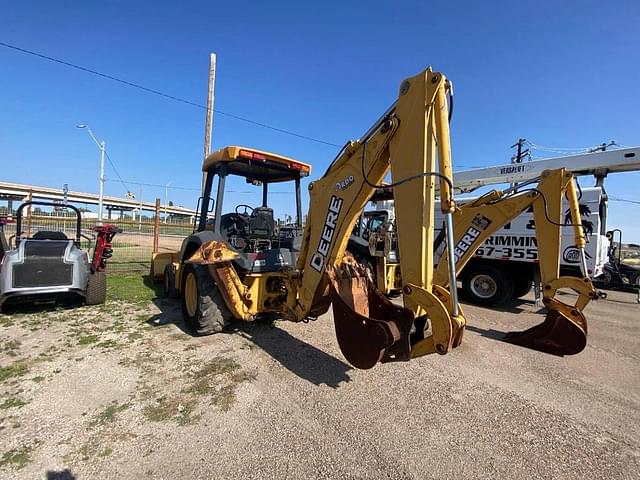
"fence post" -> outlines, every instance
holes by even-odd
[[[156,197],[155,206],[155,212],[153,232],[153,254],[158,253],[159,245],[159,241],[160,219],[160,199]]]

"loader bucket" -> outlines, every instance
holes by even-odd
[[[363,269],[358,266],[344,264],[339,267],[327,269],[328,273],[336,334],[339,346],[346,359],[356,368],[365,369],[371,368],[380,361],[410,360],[410,332],[413,322],[413,313],[409,310],[392,304],[371,282]]]
[[[544,299],[543,301],[548,308],[548,312],[543,323],[521,332],[510,332],[505,335],[504,340],[511,343],[551,354],[560,356],[577,354],[585,348],[587,335],[587,323],[585,317],[579,310],[552,299]]]

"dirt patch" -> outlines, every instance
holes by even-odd
[[[45,471],[91,472],[96,465],[107,464],[119,453],[137,451],[154,452],[157,431],[171,432],[173,428],[193,428],[206,416],[224,414],[232,410],[237,401],[237,389],[255,380],[256,374],[247,370],[241,357],[248,349],[238,349],[240,357],[228,343],[246,343],[241,337],[222,336],[220,345],[212,339],[192,337],[181,328],[179,309],[156,296],[156,291],[139,279],[128,277],[116,280],[116,291],[125,292],[101,306],[66,309],[49,308],[41,311],[20,311],[10,316],[0,315],[1,342],[0,347],[0,476],[39,477]],[[201,349],[207,343],[211,348]]]

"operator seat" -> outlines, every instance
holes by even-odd
[[[275,223],[273,209],[269,207],[258,207],[254,209],[249,218],[249,231],[251,236],[255,238],[267,238],[269,239],[273,237],[275,230]]]
[[[63,232],[59,231],[47,231],[43,230],[35,233],[32,237],[33,240],[68,240],[68,237]]]

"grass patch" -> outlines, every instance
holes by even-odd
[[[229,411],[236,401],[236,390],[238,385],[246,381],[251,381],[255,379],[255,375],[242,371],[239,364],[235,360],[223,357],[216,357],[192,375],[194,382],[186,389],[186,393],[189,393],[201,396],[209,396],[211,400],[211,404],[219,407],[224,411]]]
[[[113,452],[113,449],[109,447],[106,447],[105,449],[101,451],[98,455],[100,457],[106,457],[110,456]]]
[[[28,404],[28,402],[26,402],[20,399],[16,398],[8,398],[4,400],[4,402],[0,404],[0,409],[19,408],[23,406]]]
[[[146,406],[143,410],[144,416],[150,421],[155,422],[176,421],[177,424],[182,426],[194,423],[201,417],[193,415],[196,404],[195,400],[182,398],[174,398],[168,399],[165,397],[161,397],[156,400],[157,404]]]
[[[46,379],[46,377],[42,376],[35,376],[37,377],[33,377],[31,380],[36,383],[40,383]]]
[[[0,326],[5,327],[9,327],[14,325],[14,320],[9,316],[0,314]]]
[[[121,346],[116,341],[109,339],[111,340],[106,340],[99,343],[95,346],[97,347],[105,349],[114,349]]]
[[[6,367],[0,367],[0,382],[14,377],[19,377],[23,376],[29,372],[29,368],[25,361],[17,362]]]
[[[108,276],[108,286],[107,301],[151,302],[154,299],[162,296],[162,285],[153,283],[147,276],[126,274],[112,274]]]
[[[10,356],[14,356],[16,355],[15,350],[18,350],[21,345],[20,341],[14,339],[9,341],[5,342],[2,347],[2,351],[7,352]]]
[[[100,425],[104,425],[112,423],[116,420],[117,414],[129,408],[130,404],[118,404],[117,402],[113,402],[106,407],[104,411],[99,414],[96,418],[90,425],[93,426]]]
[[[31,460],[31,455],[32,447],[27,446],[16,449],[13,449],[5,452],[0,460],[0,466],[13,465],[18,469],[20,469],[27,465]]]
[[[79,336],[78,341],[78,345],[87,345],[95,343],[99,340],[97,335],[82,335],[84,336]]]
[[[143,338],[143,334],[142,334],[138,332],[131,332],[133,333],[129,333],[127,337],[129,343],[132,343],[141,338]]]

